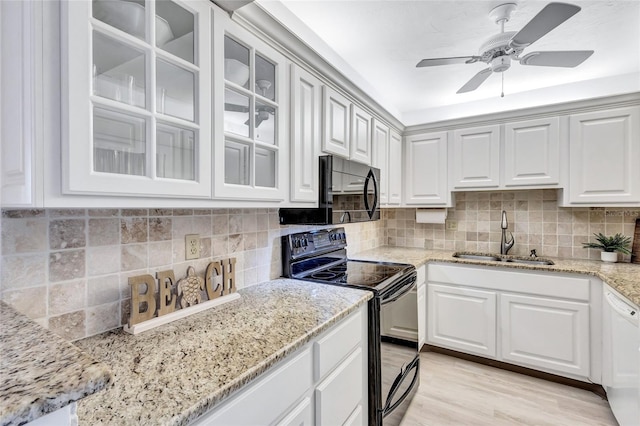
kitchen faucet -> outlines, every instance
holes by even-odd
[[[508,224],[506,211],[502,210],[502,215],[501,226],[502,232],[500,250],[500,254],[506,255],[513,246],[515,244],[515,240],[512,233],[509,231],[510,237],[510,241],[507,241],[507,237],[506,233],[508,228]]]

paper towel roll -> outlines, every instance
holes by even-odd
[[[444,224],[447,216],[447,208],[442,208],[440,209],[416,209],[416,222],[421,223]]]

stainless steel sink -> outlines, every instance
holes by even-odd
[[[453,254],[453,257],[463,259],[477,260],[484,261],[492,261],[510,263],[517,263],[535,265],[554,265],[554,262],[548,259],[531,257],[533,258],[514,258],[509,256],[486,254],[477,253],[469,252],[457,252]]]
[[[534,258],[530,259],[504,259],[502,260],[506,262],[517,263],[527,264],[538,265],[554,265],[554,262],[550,260],[544,259],[539,259]]]
[[[487,261],[501,261],[500,257],[491,255],[487,255],[468,253],[461,252],[457,252],[453,254],[453,257],[455,257],[463,259],[480,260]]]

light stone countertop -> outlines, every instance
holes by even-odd
[[[456,258],[452,257],[455,251],[384,246],[354,254],[350,258],[357,259],[408,263],[419,267],[428,262],[442,262],[517,269],[554,272],[588,274],[599,278],[632,302],[640,307],[640,264],[622,263],[607,263],[599,261],[576,259],[543,258],[553,260],[554,265],[536,265],[495,261],[488,261]]]
[[[134,336],[118,330],[91,337],[75,342],[80,348],[109,366],[115,374],[113,387],[78,402],[78,416],[81,425],[147,424],[152,425],[185,425],[199,417],[272,366],[354,311],[372,297],[372,292],[288,279],[278,279],[240,290],[241,299],[208,310]]]
[[[105,364],[95,361],[69,342],[37,324],[0,300],[0,425],[23,424],[64,407],[86,396],[104,389],[112,379],[111,373]]]

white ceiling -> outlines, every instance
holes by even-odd
[[[616,94],[640,91],[640,0],[585,1],[581,0],[566,0],[581,7],[581,11],[525,50],[524,54],[538,50],[595,50],[594,54],[577,68],[562,68],[523,66],[515,62],[504,74],[504,98],[501,98],[501,74],[493,74],[477,91],[456,95],[457,90],[479,71],[487,67],[484,63],[452,65],[416,69],[416,64],[423,58],[476,55],[482,42],[501,30],[488,16],[488,12],[496,6],[508,2],[518,2],[517,9],[505,27],[505,31],[518,31],[549,2],[533,0],[430,1],[426,0],[257,0],[258,4],[298,36],[406,125],[418,124],[472,115]]]

